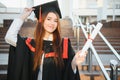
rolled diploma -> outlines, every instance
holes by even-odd
[[[101,23],[98,23],[95,28],[91,34],[90,39],[88,39],[83,47],[80,55],[84,55],[85,51],[87,51],[87,50],[90,46],[92,43],[92,42],[95,38],[100,29],[101,29],[102,25]]]

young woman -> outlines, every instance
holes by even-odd
[[[28,38],[29,37],[24,38],[19,35],[18,32],[20,29],[25,19],[30,15],[32,11],[36,9],[37,8],[25,8],[23,12],[19,18],[14,20],[6,34],[5,38],[6,42],[10,44],[9,60],[8,65],[8,80],[80,80],[80,76],[78,70],[77,65],[82,63],[84,60],[86,56],[86,54],[81,56],[79,55],[81,51],[80,51],[75,54],[71,46],[70,40],[66,38],[61,38],[60,33],[60,23],[59,19],[60,15],[59,12],[52,8],[43,12],[42,11],[41,17],[37,18],[40,19],[41,19],[38,23],[36,28],[35,33],[34,39]],[[50,4],[57,4],[52,2],[51,2]],[[42,6],[47,5],[49,5],[47,3]]]

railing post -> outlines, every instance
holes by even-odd
[[[88,65],[88,70],[91,74],[92,70],[92,52],[90,48],[88,50],[88,54],[86,58],[86,62]],[[88,22],[86,25],[87,30],[86,28],[86,30],[88,38],[89,38],[89,37],[91,34],[91,27]]]
[[[118,80],[118,62],[115,60],[111,60],[110,63],[111,70],[110,75],[111,80]]]
[[[76,26],[73,27],[74,35],[75,39],[77,36],[77,32],[76,34],[77,30]]]
[[[80,41],[79,43],[80,39],[80,27],[78,25],[77,30],[77,49],[79,52],[79,45]]]
[[[92,70],[92,53],[90,47],[88,50],[88,54],[86,58],[86,62],[88,65],[88,70],[91,74]]]

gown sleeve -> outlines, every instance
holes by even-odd
[[[76,68],[76,72],[74,74],[74,72],[71,65],[72,60],[75,54],[75,53],[71,45],[70,39],[67,40],[69,40],[68,43],[68,59],[63,61],[65,62],[65,71],[64,76],[67,76],[63,78],[66,78],[63,80],[80,80],[80,77],[79,72],[77,66]]]
[[[24,22],[22,19],[18,18],[14,19],[14,20],[10,26],[10,27],[7,32],[5,36],[5,41],[11,45],[16,47],[17,39],[17,35],[21,27]]]
[[[18,35],[17,36],[17,44],[16,42],[17,46],[15,47],[11,45],[10,44],[9,55],[8,67],[7,80],[32,80],[32,66],[33,64],[32,63],[33,59],[32,61],[33,57],[33,55],[29,53],[31,52],[29,50],[25,43],[25,38],[23,38]]]

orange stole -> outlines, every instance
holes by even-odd
[[[68,38],[64,38],[63,47],[63,57],[62,55],[63,59],[67,59],[68,57]],[[35,52],[35,49],[30,43],[32,39],[31,38],[27,38],[25,42],[26,44],[32,52]],[[45,58],[52,57],[58,57],[54,52],[50,52],[50,53],[45,54]]]

